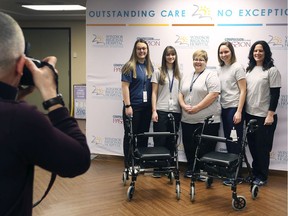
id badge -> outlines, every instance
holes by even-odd
[[[231,137],[233,141],[237,141],[238,140],[237,133],[237,132],[234,127],[233,128],[230,133],[230,137]]]
[[[143,91],[143,102],[147,102],[147,91]]]
[[[189,95],[188,100],[188,104],[192,105],[191,104],[192,100],[191,95]]]
[[[173,99],[170,98],[169,101],[168,108],[170,111],[173,110]]]

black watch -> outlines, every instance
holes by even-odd
[[[65,106],[62,95],[61,94],[57,94],[57,96],[48,100],[44,101],[42,104],[44,109],[47,110],[51,107],[57,104],[61,104],[61,105]]]
[[[131,107],[131,104],[127,105],[125,105],[125,108],[127,108]]]

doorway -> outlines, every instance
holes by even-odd
[[[56,68],[58,71],[58,75],[59,91],[63,96],[64,101],[67,108],[71,108],[71,98],[70,100],[71,92],[71,58],[70,60],[71,52],[71,43],[70,45],[71,32],[70,28],[22,28],[26,42],[30,42],[30,48],[28,52],[28,56],[41,60],[48,56],[57,56],[57,61]],[[45,113],[46,111],[43,109],[42,104],[43,101],[39,92],[36,90],[30,95],[25,99],[29,104],[34,105],[41,111]]]

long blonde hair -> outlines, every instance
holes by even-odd
[[[139,43],[145,43],[147,47],[147,54],[145,58],[146,73],[150,79],[150,76],[151,78],[153,72],[153,68],[152,63],[150,59],[150,53],[148,44],[145,40],[140,38],[139,40],[138,38],[134,44],[133,50],[130,58],[128,62],[125,63],[121,70],[122,73],[125,74],[129,74],[132,70],[133,72],[133,78],[137,78],[136,67],[138,58],[137,57],[137,50],[136,50],[138,42]]]

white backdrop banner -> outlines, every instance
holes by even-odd
[[[164,48],[169,45],[174,46],[178,52],[180,68],[183,73],[189,73],[193,70],[192,59],[193,52],[198,49],[203,49],[207,51],[209,56],[208,67],[215,70],[218,65],[217,56],[218,45],[223,41],[229,41],[233,43],[238,61],[246,67],[248,62],[248,55],[251,45],[257,40],[264,40],[268,42],[271,48],[276,65],[282,76],[282,85],[280,98],[277,111],[279,116],[279,121],[275,136],[273,149],[271,153],[271,169],[282,170],[287,170],[287,52],[288,46],[287,19],[288,15],[287,0],[276,0],[272,1],[262,0],[247,1],[239,0],[222,0],[218,1],[212,0],[147,0],[143,1],[131,0],[116,0],[98,1],[88,0],[86,16],[86,49],[87,55],[86,70],[86,127],[87,139],[92,153],[114,155],[124,155],[122,146],[123,134],[121,80],[121,68],[130,57],[136,38],[143,38],[149,43],[151,59],[155,68],[161,66],[161,59]],[[179,155],[179,161],[186,161],[185,157],[180,138]],[[225,151],[225,146],[222,142],[217,147],[219,151]]]

